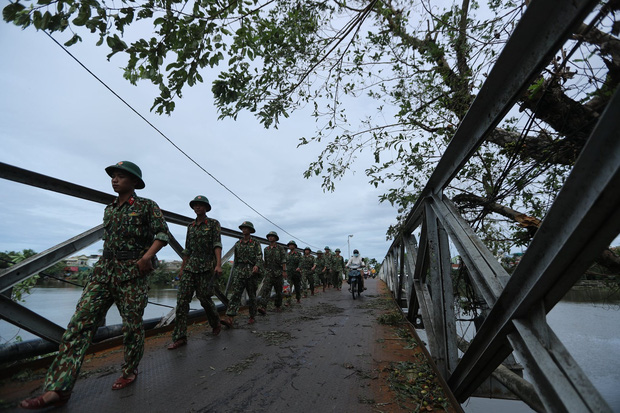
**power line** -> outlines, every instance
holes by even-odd
[[[43,32],[73,59],[85,70],[98,81],[116,97],[145,122],[166,140],[177,150],[226,190],[254,212],[267,221],[285,233],[304,244],[317,248],[296,237],[265,216],[249,204],[215,177],[177,145],[160,130],[135,109],[110,87],[89,69],[50,34],[46,31]]]

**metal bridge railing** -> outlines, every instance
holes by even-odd
[[[618,236],[620,225],[620,97],[617,91],[600,119],[563,187],[513,274],[508,274],[443,192],[458,172],[515,103],[518,95],[543,68],[597,2],[593,1],[575,1],[558,6],[557,2],[540,0],[530,4],[405,222],[402,231],[392,244],[381,267],[380,274],[413,323],[420,318],[427,333],[429,351],[457,399],[462,402],[493,376],[536,411],[605,412],[610,408],[546,322],[546,315],[584,273],[594,260]],[[470,344],[457,335],[450,255],[450,240],[458,251],[477,295],[489,309]],[[501,364],[513,353],[523,362],[531,383],[507,371]],[[458,349],[464,352],[459,360]]]
[[[53,349],[45,342],[34,345],[36,353],[38,347],[45,352],[55,351],[60,341],[65,329],[42,316],[31,311],[18,303],[14,302],[4,294],[14,285],[51,266],[65,258],[101,240],[103,235],[103,225],[99,225],[8,268],[0,270],[0,317],[5,320],[55,345]],[[90,201],[106,205],[111,203],[115,199],[113,195],[30,171],[0,162],[0,178]],[[171,212],[162,210],[165,219],[169,223],[186,226],[195,219]],[[243,237],[242,232],[222,227],[222,236],[238,239]],[[170,245],[178,255],[182,255],[182,247],[172,234],[170,234]],[[234,249],[232,248],[222,255],[222,262],[228,261],[233,255]],[[226,291],[222,292],[216,289],[216,294],[223,303],[227,302]],[[252,236],[263,244],[268,244],[268,239]],[[31,357],[35,354],[29,350],[23,353],[23,357]],[[13,351],[11,357],[22,358],[22,354],[18,354]],[[169,315],[164,319],[167,324],[174,318]]]

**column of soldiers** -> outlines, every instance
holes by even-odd
[[[106,207],[104,214],[103,255],[96,264],[60,344],[59,351],[46,376],[44,393],[40,396],[21,401],[20,407],[31,410],[62,406],[69,401],[85,355],[99,324],[112,304],[116,304],[122,317],[123,329],[124,361],[121,374],[112,385],[113,390],[123,389],[137,380],[139,363],[144,351],[143,313],[147,303],[148,276],[154,269],[156,253],[168,243],[170,235],[163,213],[154,201],[136,196],[135,190],[145,188],[140,168],[132,162],[121,161],[104,169],[111,178],[112,188],[118,195],[114,202]],[[244,291],[248,294],[249,324],[254,324],[257,312],[265,316],[272,289],[275,290],[274,306],[276,312],[282,311],[284,279],[288,278],[298,304],[303,298],[314,295],[317,287],[341,289],[344,261],[338,248],[332,255],[329,246],[316,252],[316,259],[308,246],[301,255],[294,240],[287,243],[288,253],[276,242],[280,239],[275,231],[269,232],[266,237],[270,243],[264,249],[264,255],[259,241],[251,236],[256,230],[251,222],[245,220],[239,227],[243,235],[234,245],[234,263],[232,273],[232,295],[228,304],[225,317],[221,319],[212,299],[215,283],[222,273],[222,258],[221,227],[218,221],[205,215],[211,210],[211,204],[205,196],[199,194],[188,203],[197,216],[188,226],[179,277],[180,281],[175,312],[175,325],[169,350],[174,350],[187,344],[187,317],[194,292],[205,311],[213,336],[220,334],[222,325],[232,328],[239,309]],[[291,304],[293,293],[289,290],[286,306]],[[263,277],[262,287],[257,298],[257,290]]]

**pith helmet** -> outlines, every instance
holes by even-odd
[[[308,250],[308,251],[312,252],[311,248],[310,247],[306,247],[305,246],[304,251]]]
[[[279,239],[279,238],[278,234],[274,231],[270,231],[267,235],[266,238],[267,238],[271,235],[275,236],[277,242]]]
[[[330,250],[329,246],[325,246],[324,250],[329,251],[330,251]]]
[[[142,178],[142,174],[140,168],[135,164],[129,161],[119,161],[114,165],[108,166],[105,170],[108,175],[112,177],[114,170],[121,170],[127,172],[140,180],[136,185],[135,189],[142,189],[146,186]]]
[[[287,244],[287,246],[292,244],[296,246],[297,248],[297,245],[295,241],[294,240],[290,240]]]
[[[246,227],[250,229],[250,233],[254,233],[255,231],[255,229],[252,223],[253,222],[248,221],[244,221],[240,226],[239,224],[239,229],[241,229],[244,227]]]
[[[211,209],[211,206],[208,199],[205,196],[201,195],[197,195],[189,204],[192,209],[196,203],[201,203],[205,204],[207,208],[206,210],[208,213]]]
[[[337,249],[336,247],[335,252],[341,252],[341,251],[338,247]]]
[[[317,254],[318,254],[322,255],[323,253],[323,251],[321,250],[317,250]]]

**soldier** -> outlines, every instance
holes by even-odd
[[[257,286],[261,271],[263,271],[263,258],[260,243],[249,235],[255,232],[253,224],[249,221],[244,221],[239,227],[243,234],[243,238],[236,242],[234,246],[234,264],[231,276],[233,279],[232,289],[233,293],[226,313],[228,317],[227,324],[233,325],[234,318],[237,314],[243,292],[247,291],[249,303],[249,325],[254,323],[257,310],[256,297]]]
[[[287,270],[285,274],[289,277],[290,281],[295,289],[295,293],[297,302],[300,303],[301,293],[301,270],[299,267],[301,259],[301,255],[297,249],[296,241],[290,240],[287,245],[290,251],[286,256],[286,268]],[[291,298],[288,299],[287,306],[290,305]]]
[[[317,257],[315,263],[314,271],[315,273],[315,277],[318,278],[319,282],[322,286],[324,293],[326,290],[327,283],[325,273],[326,275],[325,262],[324,256],[322,250],[317,250]]]
[[[39,409],[67,404],[77,378],[85,355],[95,333],[96,327],[113,303],[117,305],[122,318],[123,326],[124,361],[121,375],[112,386],[113,391],[124,388],[137,380],[137,367],[143,355],[144,345],[143,312],[147,302],[148,283],[147,276],[152,271],[156,253],[169,242],[169,234],[167,224],[158,205],[150,199],[138,197],[134,191],[145,187],[140,168],[132,162],[121,161],[104,169],[111,179],[112,188],[118,195],[114,202],[106,207],[104,212],[103,255],[95,265],[92,276],[86,285],[74,313],[62,338],[57,356],[49,368],[45,381],[45,393],[40,396],[22,401],[20,407],[26,409]]]
[[[194,291],[206,313],[208,321],[212,329],[212,333],[217,336],[221,330],[220,318],[215,305],[211,297],[214,293],[213,284],[222,273],[221,264],[221,253],[222,247],[220,222],[205,215],[212,209],[209,200],[204,196],[198,194],[189,204],[196,214],[196,219],[188,226],[182,264],[179,273],[180,283],[177,295],[177,302],[175,320],[175,328],[172,335],[172,343],[166,348],[173,350],[187,344],[187,316]]]
[[[259,305],[258,312],[262,314],[266,314],[266,309],[270,296],[273,287],[276,295],[274,303],[277,313],[281,310],[283,291],[284,274],[286,271],[286,253],[285,249],[277,244],[279,237],[275,231],[270,231],[266,237],[269,240],[270,244],[264,248],[264,258],[265,276],[259,296]]]
[[[341,251],[338,247],[335,251],[335,256],[332,257],[332,268],[334,280],[334,285],[339,292],[342,286],[342,282],[343,280],[342,275],[345,270],[345,266],[344,259],[340,254]]]
[[[300,266],[302,279],[301,282],[303,290],[304,297],[307,297],[307,292],[308,286],[312,295],[314,295],[314,278],[315,260],[311,253],[311,249],[308,247],[304,247],[304,254],[300,261]]]
[[[329,246],[325,246],[324,250],[325,252],[324,257],[325,267],[324,272],[325,270],[325,278],[327,283],[327,287],[330,288],[330,287],[333,283],[332,266],[332,260],[333,256],[331,253],[330,247]]]

